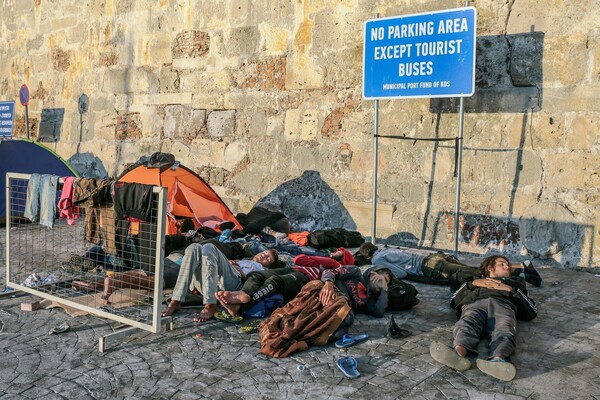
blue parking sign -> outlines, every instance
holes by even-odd
[[[0,136],[7,137],[12,136],[14,123],[14,117],[15,101],[0,101]]]
[[[476,8],[467,7],[433,12],[370,20],[365,21],[363,58],[363,98],[368,99],[453,97],[468,97],[474,94],[476,31]]]

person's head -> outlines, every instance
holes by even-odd
[[[256,254],[251,260],[258,262],[263,265],[264,268],[268,268],[274,265],[279,259],[278,252],[273,249],[269,249]]]
[[[381,292],[382,288],[382,283],[384,282],[386,287],[388,287],[392,281],[393,276],[390,270],[386,268],[382,268],[375,271],[370,271],[369,275],[368,292],[371,294],[376,294]]]
[[[354,257],[349,251],[343,248],[338,248],[338,249],[330,254],[331,258],[337,261],[342,265],[354,265],[355,262]]]
[[[377,250],[377,246],[372,243],[364,243],[359,247],[359,251],[360,255],[366,259],[371,259],[373,255]]]
[[[186,233],[190,231],[190,230],[194,230],[196,229],[194,223],[192,219],[185,219],[181,224],[180,229],[179,227],[179,232],[184,233]]]
[[[497,277],[506,277],[510,276],[511,269],[511,265],[510,261],[506,257],[499,255],[494,255],[488,257],[484,259],[479,269],[482,275],[492,278]]]

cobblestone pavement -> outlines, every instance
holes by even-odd
[[[595,399],[600,398],[600,279],[592,274],[541,267],[540,272],[546,283],[544,288],[531,288],[530,293],[538,302],[539,314],[537,320],[519,323],[517,353],[514,359],[518,372],[514,381],[506,383],[487,377],[474,368],[462,373],[455,372],[434,362],[429,355],[429,345],[433,339],[450,342],[455,315],[448,305],[450,293],[447,287],[419,285],[421,303],[411,311],[394,313],[396,320],[413,335],[403,340],[385,338],[387,320],[360,316],[351,331],[370,334],[369,341],[341,351],[333,346],[315,347],[286,359],[271,359],[259,353],[258,335],[238,334],[236,326],[218,322],[196,324],[191,320],[197,310],[186,310],[174,316],[175,330],[152,334],[141,331],[110,345],[105,354],[98,351],[98,338],[113,331],[114,323],[92,316],[71,318],[61,309],[21,312],[20,303],[31,300],[32,296],[0,298],[0,399],[197,399],[375,399]],[[353,380],[345,378],[334,365],[335,358],[349,354],[357,358],[361,377]],[[49,335],[49,330],[65,320],[72,328],[63,334]],[[3,253],[0,278],[5,279],[4,257]]]

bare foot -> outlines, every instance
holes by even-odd
[[[165,317],[173,315],[177,311],[181,310],[181,304],[180,302],[175,300],[171,300],[169,303],[168,308],[164,311],[161,314],[162,317]]]
[[[220,303],[224,305],[227,304],[244,304],[250,302],[251,298],[246,292],[242,291],[220,291],[215,294]]]
[[[459,355],[464,358],[467,355],[468,351],[466,348],[460,345],[456,345],[454,348],[455,352]]]
[[[222,302],[222,305],[227,311],[231,316],[235,316],[239,313],[241,306],[240,304],[223,304]]]
[[[215,304],[206,304],[202,310],[196,318],[194,318],[194,322],[204,322],[208,321],[213,318],[214,315],[217,311],[217,305]]]

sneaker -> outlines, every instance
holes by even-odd
[[[523,273],[524,275],[525,281],[537,287],[543,287],[543,280],[535,268],[530,260],[523,261],[524,269]]]
[[[287,234],[283,232],[278,232],[267,226],[261,230],[261,233],[269,235],[275,237],[279,242],[283,244],[283,241],[287,241]]]

